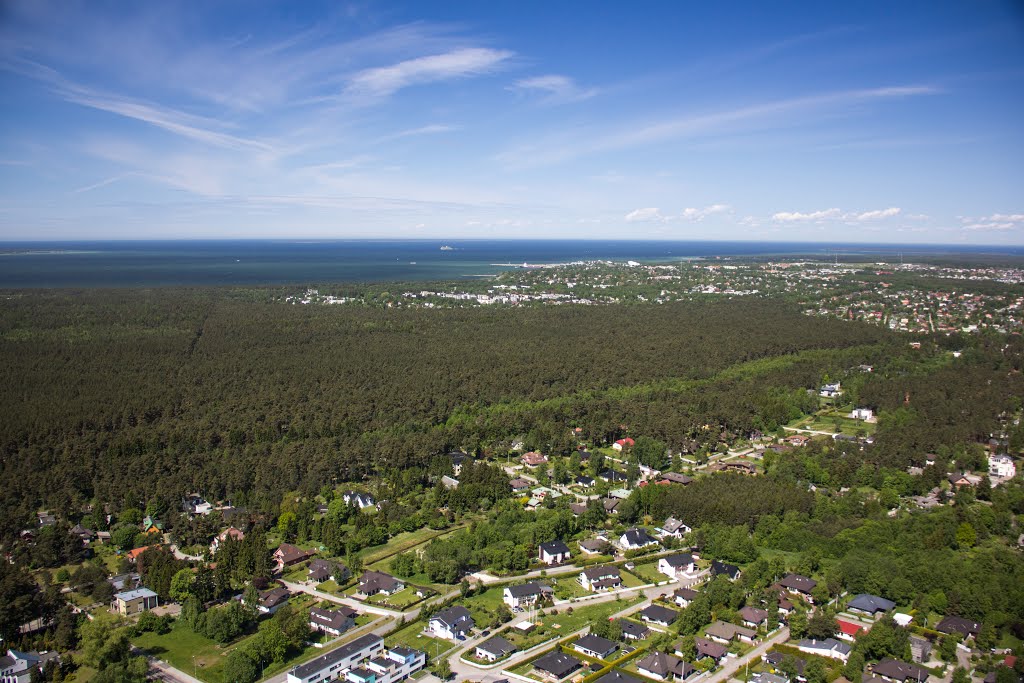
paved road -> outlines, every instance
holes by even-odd
[[[150,665],[148,677],[153,680],[158,680],[165,681],[169,683],[203,683],[187,673],[177,669],[162,661],[152,658],[147,658]]]
[[[703,679],[702,683],[725,683],[748,662],[752,664],[773,646],[789,639],[789,628],[785,627],[780,630],[771,638],[764,641],[753,650],[743,657],[738,657],[734,659],[728,659],[726,664],[720,669],[707,678]]]
[[[369,604],[350,598],[344,598],[337,595],[320,591],[308,584],[291,582],[279,579],[291,592],[303,592],[323,600],[345,605],[361,612],[397,618],[403,615],[401,611],[384,608]],[[403,614],[410,618],[413,613],[418,614],[418,609]]]

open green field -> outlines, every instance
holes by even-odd
[[[577,575],[569,575],[558,578],[552,585],[556,599],[567,599],[583,597],[591,594],[580,584]]]
[[[628,571],[638,577],[646,583],[658,583],[669,578],[657,570],[657,562],[650,562],[636,565],[634,569]]]
[[[365,568],[386,571],[386,570],[371,565],[399,553],[407,551],[438,537],[451,533],[466,525],[462,524],[448,529],[436,530],[426,527],[410,532],[401,532],[384,544],[364,549],[359,553]]]
[[[620,572],[624,588],[632,588],[644,585],[649,582],[642,579],[630,571],[622,569]]]
[[[224,647],[200,634],[195,633],[181,621],[176,621],[170,632],[161,636],[151,632],[144,633],[133,639],[132,643],[148,655],[167,662],[176,668],[189,673],[196,672],[196,676],[212,683],[220,683],[223,661],[228,650]]]

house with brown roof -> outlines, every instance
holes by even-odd
[[[521,457],[521,462],[528,467],[535,468],[548,463],[548,459],[544,454],[532,451],[525,454]]]
[[[273,552],[273,558],[276,564],[275,570],[280,573],[285,567],[294,565],[313,557],[316,551],[311,550],[307,551],[288,543],[283,543]]]

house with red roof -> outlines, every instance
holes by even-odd
[[[631,438],[625,437],[614,442],[612,446],[613,450],[622,451],[627,448],[631,448],[635,445],[635,441]]]
[[[839,632],[836,636],[840,639],[852,642],[858,637],[859,633],[865,630],[863,626],[852,622],[841,620],[836,620],[839,627]]]

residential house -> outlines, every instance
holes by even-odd
[[[784,660],[790,657],[796,674],[796,680],[806,683],[806,678],[804,674],[807,663],[805,659],[799,658],[777,650],[771,650],[762,655],[761,659],[771,667],[773,671],[778,672]]]
[[[790,683],[790,679],[786,676],[778,673],[762,672],[758,672],[750,675],[750,680],[756,683]]]
[[[212,554],[216,554],[221,544],[230,538],[236,541],[242,541],[245,536],[244,532],[232,526],[231,526],[218,534],[211,543],[210,549]]]
[[[647,637],[650,633],[649,627],[626,619],[619,619],[618,622],[621,632],[623,640],[640,640]]]
[[[912,681],[916,683],[924,683],[928,680],[929,674],[928,670],[918,665],[890,658],[886,658],[871,667],[872,674],[886,681],[901,683]]]
[[[840,660],[846,662],[852,650],[851,646],[834,638],[828,638],[823,640],[807,639],[801,640],[796,644],[799,650],[806,653]]]
[[[596,482],[594,478],[584,475],[580,475],[575,478],[574,483],[579,486],[585,488],[590,488],[594,486]]]
[[[459,476],[463,467],[467,463],[471,463],[473,459],[470,455],[459,451],[451,451],[447,455],[452,465],[452,470],[455,477]]]
[[[141,526],[142,531],[147,534],[162,534],[164,528],[164,524],[153,516],[147,515],[144,519]]]
[[[567,545],[562,541],[558,539],[540,544],[539,549],[539,561],[547,565],[561,564],[570,558],[570,551]]]
[[[643,682],[634,677],[623,673],[616,669],[602,676],[592,683],[641,683]]]
[[[992,456],[989,460],[989,475],[1004,478],[1012,478],[1016,476],[1016,467],[1013,459],[1007,455],[1002,454]]]
[[[850,419],[862,420],[868,422],[874,421],[874,414],[872,409],[866,408],[855,408],[850,414]]]
[[[810,437],[803,434],[795,434],[785,438],[784,441],[789,444],[796,447],[803,447],[810,441]]]
[[[198,494],[190,494],[183,499],[183,508],[185,512],[193,516],[200,515],[208,515],[213,509],[213,505]]]
[[[716,661],[717,663],[721,663],[728,654],[728,650],[725,646],[698,636],[695,640],[696,651],[698,660],[709,657]],[[677,648],[676,655],[681,656]]]
[[[604,553],[608,548],[609,544],[605,539],[599,538],[592,539],[589,539],[579,542],[580,552],[590,555],[595,555]]]
[[[474,653],[477,658],[483,660],[490,662],[494,662],[516,651],[516,647],[506,639],[500,636],[495,636],[477,645]]]
[[[626,437],[613,442],[612,449],[620,452],[626,449],[632,448],[635,444],[635,442],[632,438]]]
[[[273,614],[290,599],[291,594],[287,588],[280,586],[260,593],[257,609],[261,614]]]
[[[48,511],[37,512],[37,522],[39,527],[52,526],[56,524],[56,516]]]
[[[976,637],[982,628],[980,623],[957,616],[945,616],[939,623],[936,628],[939,632],[946,634],[959,634],[965,639],[971,637]]]
[[[813,604],[812,592],[817,585],[816,581],[805,576],[797,574],[788,574],[777,583],[788,592],[801,597],[808,602]]]
[[[580,653],[592,658],[599,659],[607,659],[618,647],[616,643],[608,639],[591,634],[589,634],[581,637],[573,643],[573,648]]]
[[[619,544],[622,549],[627,551],[639,549],[658,545],[658,541],[650,536],[646,530],[638,528],[631,528],[624,533],[619,539]]]
[[[142,554],[149,550],[159,548],[160,544],[155,544],[153,545],[145,546],[140,548],[136,548],[129,551],[125,554],[128,561],[134,564]]]
[[[443,475],[440,480],[441,484],[447,489],[450,490],[454,489],[458,487],[459,483],[459,480],[447,475]]]
[[[544,454],[532,451],[525,454],[521,457],[521,462],[528,467],[535,468],[548,463],[548,459]]]
[[[579,517],[587,513],[588,509],[587,504],[583,503],[570,503],[569,507],[574,516],[575,517]]]
[[[628,480],[627,476],[623,473],[610,468],[600,472],[598,477],[610,483],[623,483]]]
[[[674,601],[676,605],[683,608],[688,607],[693,600],[699,595],[698,591],[688,588],[679,588],[674,591],[673,594]]]
[[[895,603],[889,600],[876,596],[868,594],[859,594],[852,599],[847,605],[848,610],[859,612],[873,616],[880,612],[883,613],[890,611],[895,607]]]
[[[157,593],[147,588],[143,587],[136,589],[118,593],[113,596],[111,608],[115,610],[122,615],[137,614],[157,607],[159,603]]]
[[[608,496],[614,498],[621,500],[625,500],[629,498],[632,492],[628,489],[622,488],[612,489],[613,490],[608,491]]]
[[[827,398],[835,398],[842,395],[841,383],[837,382],[823,385],[819,390],[819,396]]]
[[[913,663],[922,663],[929,660],[932,649],[932,642],[926,638],[911,634],[910,637],[910,644]]]
[[[666,481],[675,484],[687,485],[693,482],[692,478],[684,474],[673,472],[666,472],[661,475],[661,481]]]
[[[717,577],[719,575],[724,575],[731,580],[735,580],[739,578],[740,574],[740,570],[737,566],[715,560],[713,560],[710,569],[710,573],[713,577]]]
[[[844,641],[853,642],[864,629],[864,627],[859,624],[839,619],[836,619],[839,630],[836,637]]]
[[[695,568],[693,556],[688,553],[680,553],[660,558],[658,562],[658,571],[671,579],[676,579],[685,574],[692,574]]]
[[[364,596],[371,596],[381,594],[391,595],[405,588],[405,584],[400,580],[388,574],[382,572],[367,570],[360,576],[358,593]]]
[[[652,604],[639,612],[639,616],[642,621],[663,627],[667,627],[675,621],[679,613],[674,610],[669,609],[656,604]]]
[[[601,501],[605,510],[606,514],[616,514],[620,502],[618,499],[610,498],[606,498]]]
[[[510,481],[510,487],[513,493],[523,493],[529,490],[533,485],[533,483],[527,480],[520,478],[515,478]]]
[[[283,543],[273,552],[273,558],[275,562],[275,571],[280,572],[286,567],[294,565],[306,560],[314,556],[316,552],[311,550],[307,551],[288,543]]]
[[[539,601],[543,595],[542,586],[534,581],[524,584],[505,587],[503,593],[503,601],[509,608],[514,609],[521,608],[532,605]]]
[[[431,635],[452,641],[457,641],[465,639],[467,633],[473,629],[475,624],[468,610],[460,604],[434,614],[430,619],[427,630]]]
[[[360,510],[376,506],[376,500],[371,494],[358,492],[349,490],[343,493],[342,498],[347,505],[358,507]]]
[[[533,661],[534,671],[541,678],[554,681],[560,681],[581,668],[583,663],[576,658],[558,650],[556,650]]]
[[[346,606],[342,605],[336,609],[329,610],[316,607],[311,608],[309,612],[309,623],[312,630],[322,633],[328,633],[337,637],[352,627],[355,623],[355,618],[359,613]]]
[[[351,574],[347,566],[343,563],[316,558],[311,561],[308,568],[307,580],[312,582],[321,583],[328,580],[332,580],[340,584],[349,579]]]
[[[744,626],[755,629],[766,623],[768,618],[768,611],[757,607],[747,606],[739,610],[738,614],[743,621]]]
[[[964,472],[960,472],[958,473],[952,473],[948,475],[947,479],[954,488],[958,489],[975,486],[975,482]]]
[[[77,524],[70,530],[70,534],[79,538],[84,546],[88,546],[89,543],[96,538],[96,532],[86,528],[79,524]]]
[[[674,538],[680,538],[685,534],[690,533],[692,529],[681,521],[673,517],[668,517],[662,526],[656,529],[656,533],[659,538],[673,537]]]
[[[705,628],[705,634],[713,640],[720,643],[727,644],[736,639],[748,643],[753,642],[756,637],[756,631],[719,620]]]
[[[636,663],[637,669],[643,675],[656,680],[666,681],[683,681],[697,671],[693,666],[679,658],[656,650]]]
[[[622,583],[620,572],[618,568],[614,566],[601,566],[584,569],[580,574],[579,581],[583,587],[592,592],[611,590],[621,587]]]
[[[35,652],[24,652],[12,649],[8,649],[5,656],[0,657],[0,683],[29,683],[33,678],[33,673],[39,673],[43,671],[47,663],[51,661],[59,661],[59,654],[53,651]]]

